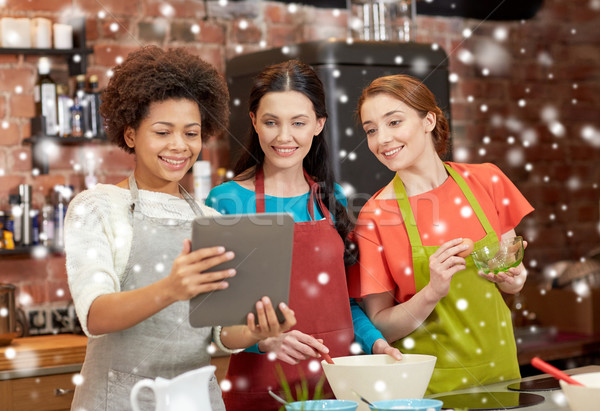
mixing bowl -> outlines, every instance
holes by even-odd
[[[585,386],[580,386],[569,384],[562,380],[559,381],[562,390],[572,411],[587,411],[596,409],[600,403],[600,372],[595,372],[591,373],[587,373],[570,376]]]
[[[333,358],[334,364],[329,364],[325,361],[321,362],[326,377],[337,399],[350,400],[358,399],[354,391],[371,402],[396,399],[418,399],[423,397],[432,375],[436,360],[435,356],[416,354],[403,354],[402,361],[397,361],[389,355],[381,354],[359,355]],[[360,402],[358,410],[369,410],[365,403]]]
[[[443,401],[432,399],[395,399],[397,400],[378,401],[374,402],[372,408],[370,405],[370,410],[385,411],[399,410],[412,411],[440,411],[443,404]]]
[[[285,405],[286,411],[308,411],[325,410],[348,411],[356,411],[358,404],[356,401],[332,400],[311,400],[309,401],[299,401],[290,403]]]
[[[475,248],[471,255],[476,266],[482,271],[487,274],[491,272],[495,274],[508,270],[509,268],[518,266],[521,262],[524,256],[523,239],[520,235],[516,237],[508,238],[495,245]]]

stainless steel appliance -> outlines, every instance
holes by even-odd
[[[304,43],[237,56],[227,62],[226,75],[231,96],[230,147],[230,168],[237,162],[249,134],[250,124],[247,101],[253,78],[266,66],[292,59],[297,59],[312,66],[318,73],[325,87],[329,118],[326,125],[326,131],[335,178],[344,188],[349,198],[349,210],[356,215],[369,197],[391,180],[394,174],[381,164],[368,149],[364,132],[356,123],[354,112],[358,98],[364,87],[377,77],[394,74],[409,74],[421,79],[435,94],[439,105],[450,121],[448,66],[447,56],[442,48],[432,44],[414,43],[327,40]]]

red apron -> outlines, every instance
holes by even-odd
[[[313,221],[295,223],[289,305],[295,313],[298,324],[293,328],[322,340],[329,349],[331,357],[350,355],[350,345],[354,338],[352,321],[343,260],[344,244],[335,227],[328,209],[323,204],[320,198],[318,185],[304,172],[307,181],[312,188],[308,203],[308,211]],[[290,365],[278,360],[270,360],[266,354],[243,352],[231,356],[226,378],[232,383],[232,390],[222,393],[228,411],[260,411],[277,410],[281,405],[268,395],[268,390],[282,394],[275,364],[281,367],[292,391],[295,395],[295,386],[306,380],[312,400],[315,386],[323,374],[320,364],[320,359],[308,359],[296,365]],[[256,213],[265,213],[264,188],[264,176],[261,168],[256,175]],[[325,219],[314,222],[314,204],[315,197]],[[329,385],[325,382],[324,393],[325,397],[334,398]],[[308,366],[313,361],[317,361],[316,367]]]

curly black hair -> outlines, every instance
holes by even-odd
[[[225,80],[213,66],[183,49],[171,49],[166,51],[156,46],[147,46],[130,53],[123,63],[113,69],[114,73],[101,96],[100,114],[104,117],[108,139],[129,153],[133,153],[133,149],[127,146],[124,137],[126,127],[138,128],[140,123],[148,114],[150,103],[173,99],[187,99],[197,102],[201,115],[201,134],[203,141],[228,127],[229,111],[229,94]]]

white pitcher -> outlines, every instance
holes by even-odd
[[[137,382],[132,389],[130,396],[131,405],[134,411],[140,411],[137,398],[139,391],[143,388],[147,388],[153,391],[156,403],[155,411],[212,411],[209,395],[209,381],[217,367],[210,365],[198,369],[189,371],[178,376],[170,380],[158,377],[154,380],[150,379],[145,379]]]

